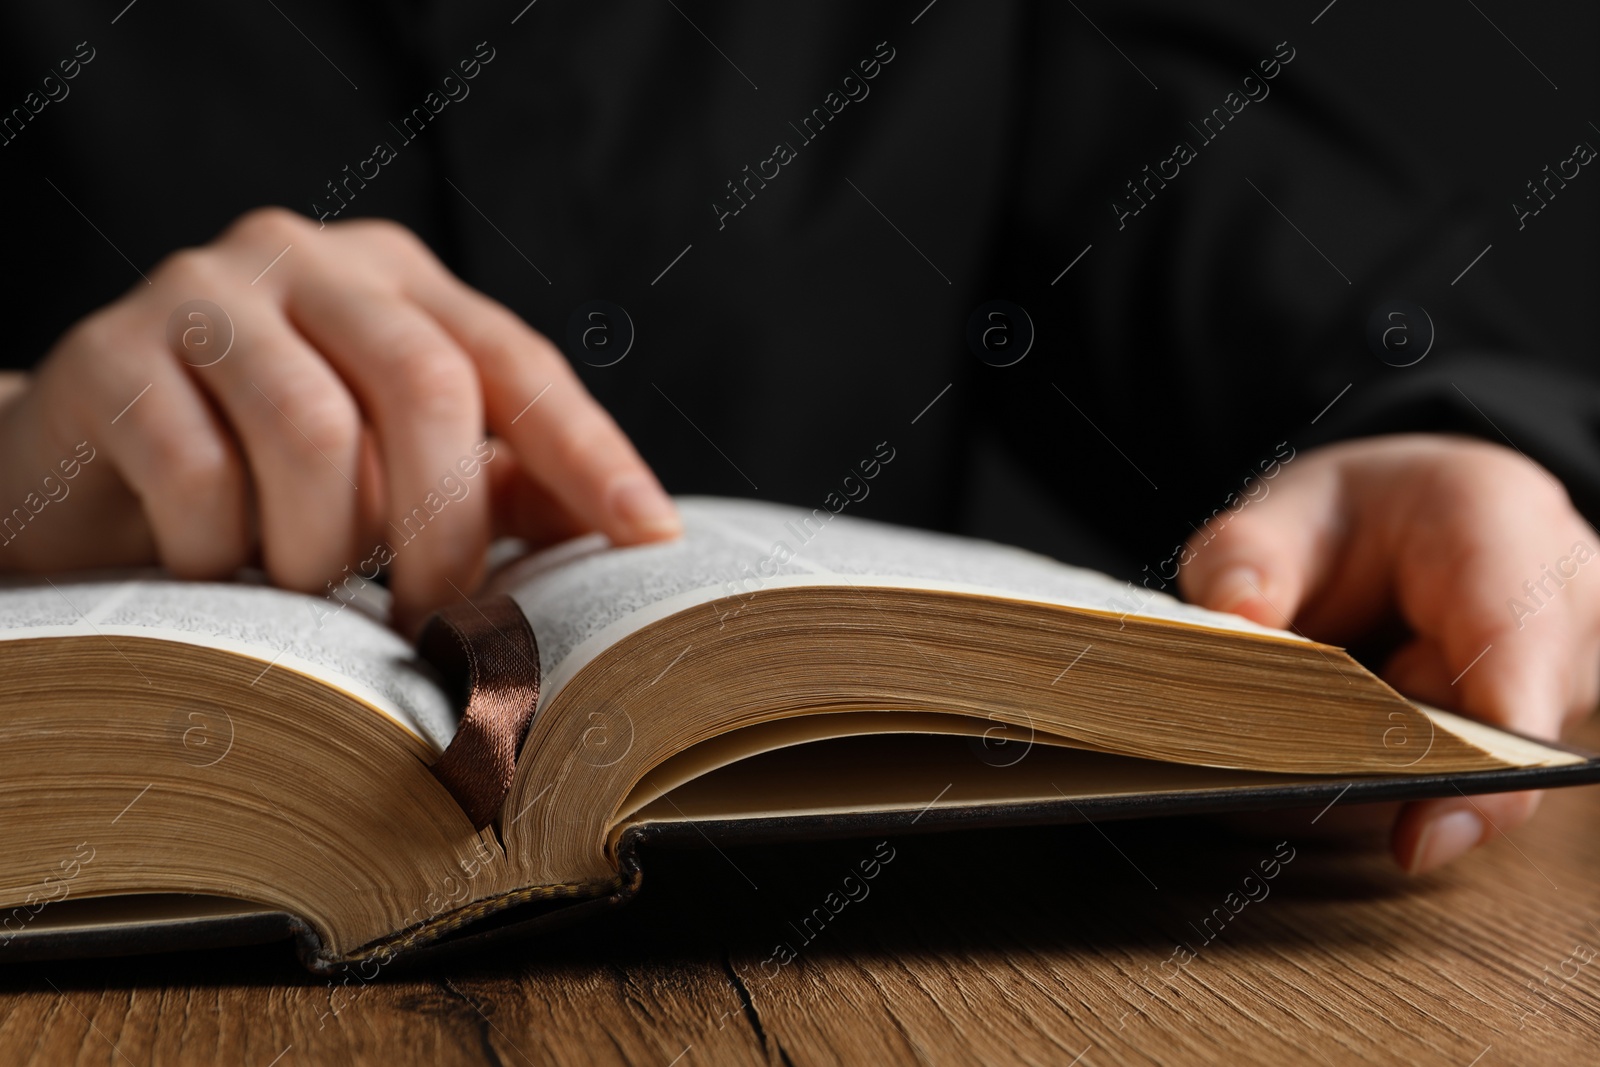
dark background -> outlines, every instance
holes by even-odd
[[[598,297],[627,307],[639,339],[621,364],[580,369],[672,491],[762,496],[812,508],[885,439],[898,456],[852,513],[994,536],[1130,575],[1157,561],[1276,447],[1394,429],[1463,431],[1514,445],[1558,472],[1593,521],[1600,509],[1595,370],[1598,176],[1588,168],[1520,233],[1510,205],[1530,179],[1600,135],[1594,70],[1598,15],[1593,4],[1480,2],[972,3],[750,5],[692,0],[446,4],[111,3],[15,8],[0,18],[0,109],[11,109],[84,39],[97,58],[0,153],[0,188],[9,207],[6,364],[31,366],[73,319],[118,296],[175,248],[205,242],[245,209],[274,202],[308,214],[330,180],[388,138],[400,152],[344,214],[394,216],[419,231],[451,267],[564,346],[572,309]],[[1285,40],[1295,61],[1122,232],[1108,202]],[[884,39],[897,57],[748,208],[719,231],[710,203]],[[1397,296],[1425,305],[1439,332],[1436,350],[1418,367],[1386,367],[1362,340],[1371,309]],[[1033,351],[1012,368],[985,365],[964,344],[967,316],[993,297],[1025,306],[1038,330]],[[388,131],[483,40],[496,51],[470,89],[408,146]],[[1456,286],[1449,282],[1490,243],[1493,247]]]

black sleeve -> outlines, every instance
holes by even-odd
[[[1147,3],[1104,13],[1093,30],[1070,4],[1037,10],[1012,212],[996,270],[1000,293],[1030,310],[1041,357],[980,375],[993,428],[1038,478],[1074,499],[1109,502],[1083,514],[1141,559],[1158,559],[1284,443],[1297,450],[1356,436],[1406,431],[1467,434],[1512,447],[1553,470],[1591,521],[1600,519],[1600,392],[1593,373],[1572,373],[1498,286],[1497,272],[1520,269],[1532,256],[1514,212],[1495,202],[1492,212],[1456,191],[1456,181],[1420,160],[1411,140],[1383,118],[1382,96],[1404,77],[1364,66],[1349,44],[1269,5],[1234,5],[1232,16],[1192,11],[1189,5]],[[1577,243],[1575,205],[1554,202],[1541,223]],[[1564,150],[1538,163],[1567,168],[1585,126],[1576,120]]]

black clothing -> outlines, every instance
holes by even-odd
[[[1537,219],[1469,206],[1378,124],[1330,53],[1336,8],[1317,29],[1277,4],[1084,3],[810,3],[779,8],[699,0],[598,3],[229,5],[147,0],[109,22],[102,6],[29,4],[1,15],[8,108],[30,112],[0,133],[0,185],[11,208],[10,364],[31,365],[71,321],[117,296],[172,248],[205,242],[247,208],[280,203],[313,217],[391,216],[413,228],[463,277],[566,348],[572,310],[597,297],[625,307],[638,333],[626,359],[580,371],[672,491],[764,496],[814,508],[883,440],[897,456],[849,513],[999,537],[1129,575],[1161,559],[1278,449],[1391,430],[1439,430],[1506,441],[1555,470],[1592,521],[1600,516],[1600,390],[1562,370],[1492,282],[1525,227],[1559,228],[1570,194]],[[1364,339],[1375,308],[1397,298],[1425,307],[1439,341],[1416,366],[1386,366]],[[1037,336],[1026,358],[1006,368],[980,361],[965,343],[969,315],[992,298],[1024,307]],[[69,82],[43,80],[84,42],[94,55]],[[1570,141],[1600,142],[1577,118]]]

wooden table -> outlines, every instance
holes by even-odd
[[[1175,1064],[1582,1064],[1600,1060],[1600,787],[1552,793],[1535,823],[1445,871],[1416,881],[1401,875],[1382,852],[1320,837],[1310,812],[1288,814],[1268,837],[1212,822],[1117,823],[952,837],[901,836],[864,899],[828,898],[877,841],[647,854],[645,894],[637,903],[585,928],[511,947],[444,972],[397,974],[339,991],[300,970],[285,946],[150,958],[0,969],[0,1063],[142,1065],[196,1062],[286,1067],[310,1063],[546,1064],[885,1063]],[[1272,881],[1245,882],[1263,860],[1294,852]]]

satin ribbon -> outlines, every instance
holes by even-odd
[[[457,603],[437,612],[427,621],[418,640],[418,653],[440,673],[462,713],[456,734],[430,770],[459,804],[477,830],[487,826],[500,813],[514,777],[517,754],[529,728],[539,696],[540,668],[535,636],[520,608],[509,596],[499,595],[480,602]]]

